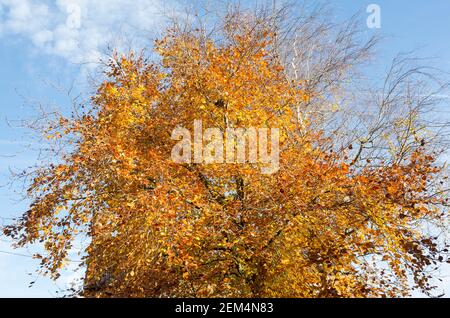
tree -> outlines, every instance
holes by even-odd
[[[39,241],[44,243],[47,254],[40,257],[44,271],[56,278],[76,237],[90,237],[82,266],[87,268],[81,295],[92,297],[167,297],[171,296],[274,297],[357,297],[404,296],[410,292],[409,278],[413,278],[413,287],[429,292],[432,288],[426,268],[442,260],[445,253],[438,238],[421,230],[422,225],[431,223],[443,228],[447,216],[445,192],[438,186],[444,183],[436,158],[438,153],[417,131],[415,112],[397,125],[368,129],[369,137],[352,142],[348,128],[329,129],[330,115],[337,112],[344,118],[347,113],[328,108],[330,97],[345,89],[343,73],[354,61],[363,60],[373,44],[373,39],[359,47],[347,37],[353,34],[349,25],[336,37],[335,46],[317,51],[331,55],[327,58],[315,56],[306,72],[301,65],[309,57],[298,50],[303,45],[316,40],[317,32],[305,39],[313,20],[293,20],[289,28],[280,22],[287,13],[285,7],[251,13],[234,8],[224,17],[219,32],[207,34],[206,27],[175,24],[153,47],[159,58],[149,59],[143,54],[113,55],[107,66],[107,78],[98,88],[87,111],[67,117],[58,115],[45,129],[45,136],[64,145],[58,161],[34,170],[27,194],[33,201],[28,211],[14,224],[3,230],[21,246]],[[192,131],[194,120],[200,119],[205,127],[218,127],[222,132],[231,127],[257,127],[278,128],[280,132],[280,169],[274,174],[261,174],[263,163],[221,164],[175,163],[170,158],[175,142],[170,135],[175,127],[185,127]],[[403,148],[397,151],[380,147],[372,158],[375,136],[382,130],[387,141],[395,131]],[[329,30],[324,23],[319,30]]]

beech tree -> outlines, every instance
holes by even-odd
[[[337,27],[325,19],[322,11],[312,11],[292,17],[288,6],[280,8],[264,7],[252,12],[234,7],[212,26],[195,19],[177,20],[152,47],[154,55],[132,52],[126,55],[114,53],[106,64],[105,79],[97,88],[88,105],[67,116],[56,114],[44,118],[43,136],[60,146],[55,161],[22,175],[29,183],[27,195],[32,201],[29,210],[13,224],[3,229],[20,247],[37,242],[44,243],[46,255],[39,255],[42,271],[57,278],[77,237],[89,238],[81,266],[86,268],[83,287],[77,293],[87,297],[395,297],[408,295],[414,287],[428,294],[432,289],[429,268],[447,259],[447,246],[438,233],[445,230],[448,212],[445,172],[437,160],[445,146],[425,123],[423,107],[431,105],[422,93],[413,90],[416,76],[426,74],[421,68],[404,68],[409,59],[396,59],[381,94],[366,95],[365,112],[357,112],[356,103],[338,104],[351,96],[356,99],[355,88],[347,79],[355,75],[354,70],[369,56],[375,40],[360,41],[354,20]],[[202,120],[204,128],[256,127],[280,129],[279,170],[271,175],[261,173],[264,162],[234,164],[220,163],[174,163],[170,154],[177,141],[170,138],[174,127],[185,127],[192,132],[194,120]],[[436,230],[429,233],[422,227],[432,223]]]

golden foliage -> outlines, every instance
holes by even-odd
[[[273,36],[270,32],[255,32],[245,29],[241,32],[232,34],[221,44],[203,39],[200,33],[180,34],[172,30],[154,46],[161,60],[154,63],[132,53],[125,57],[116,56],[109,64],[108,77],[92,99],[93,108],[80,118],[61,118],[59,128],[48,132],[49,137],[71,136],[75,140],[70,153],[62,158],[62,163],[38,170],[29,189],[33,204],[18,223],[4,229],[7,234],[17,239],[20,245],[42,240],[48,253],[42,260],[43,267],[56,276],[76,236],[87,236],[91,239],[83,265],[87,267],[83,295],[97,297],[119,296],[134,297],[146,296],[301,297],[363,297],[398,296],[408,293],[408,275],[412,275],[418,288],[428,289],[428,281],[424,269],[438,253],[435,241],[420,232],[420,220],[438,221],[445,216],[436,207],[440,198],[429,195],[427,188],[439,171],[433,164],[435,159],[422,147],[401,163],[363,169],[355,169],[342,154],[326,152],[321,148],[322,133],[311,128],[306,113],[300,123],[292,111],[310,98],[302,89],[302,82],[290,81],[278,61],[270,53]],[[257,164],[174,164],[169,157],[174,142],[169,136],[175,126],[192,127],[193,119],[202,119],[205,127],[278,127],[281,133],[280,171],[272,175],[261,174]]]

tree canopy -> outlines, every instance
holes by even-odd
[[[32,202],[29,210],[15,223],[3,230],[21,246],[42,241],[47,253],[40,256],[43,271],[57,277],[77,236],[90,238],[82,264],[86,269],[83,288],[78,293],[91,297],[392,297],[408,295],[413,287],[429,292],[432,288],[427,268],[443,260],[444,248],[436,236],[422,230],[425,223],[443,227],[448,216],[446,194],[438,187],[444,183],[436,149],[416,130],[413,112],[390,128],[404,133],[397,154],[381,148],[373,157],[366,155],[370,139],[358,139],[345,145],[340,134],[330,134],[323,124],[326,119],[316,114],[331,94],[338,94],[332,80],[363,55],[347,49],[348,56],[337,56],[346,67],[322,73],[322,77],[303,76],[305,65],[286,63],[286,58],[295,53],[295,46],[280,45],[283,34],[269,18],[261,19],[257,15],[234,14],[224,18],[219,37],[210,36],[203,28],[181,28],[175,24],[153,47],[153,58],[133,52],[126,55],[114,54],[107,63],[105,80],[100,84],[84,112],[49,120],[44,133],[49,140],[65,142],[57,161],[34,170],[27,193]],[[262,162],[237,164],[217,163],[178,164],[171,160],[171,151],[176,142],[171,137],[172,130],[179,126],[192,130],[194,120],[202,120],[204,128],[217,127],[223,131],[230,127],[278,128],[280,132],[279,170],[272,174],[261,174]],[[296,56],[297,62],[308,55]]]

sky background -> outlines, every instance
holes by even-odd
[[[165,19],[161,13],[170,14],[196,1],[154,0],[58,0],[54,1],[38,0],[0,0],[0,225],[9,223],[11,218],[20,216],[26,209],[26,202],[20,200],[19,185],[8,186],[11,169],[17,171],[34,164],[37,159],[36,144],[30,150],[27,146],[32,142],[29,131],[19,127],[18,120],[34,117],[33,106],[40,105],[47,109],[54,107],[68,109],[71,101],[67,93],[72,87],[72,97],[80,93],[86,96],[92,91],[89,77],[94,76],[98,60],[108,51],[108,47],[128,48],[149,45],[164,25]],[[340,0],[331,2],[337,20],[351,16],[357,12],[361,13],[361,28],[366,28],[368,34],[377,33],[385,38],[378,48],[378,59],[372,71],[375,76],[384,71],[397,53],[415,50],[418,56],[435,58],[440,68],[450,72],[450,0],[422,0]],[[71,263],[57,283],[36,274],[38,262],[30,257],[39,247],[12,250],[9,240],[0,235],[0,297],[55,297],[83,273],[74,271],[77,263]],[[369,15],[365,9],[373,3],[381,7],[381,29],[367,29],[365,18]],[[448,266],[443,268],[440,274],[442,281],[437,292],[446,292],[446,297],[450,297],[450,270]],[[30,289],[29,283],[36,280]]]

